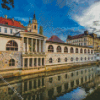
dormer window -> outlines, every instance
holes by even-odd
[[[7,28],[5,28],[4,31],[4,33],[7,33]]]

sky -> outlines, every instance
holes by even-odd
[[[70,35],[75,35],[79,34],[84,33],[85,30],[88,30],[90,34],[91,33],[96,33],[99,37],[100,35],[100,0],[14,0],[14,5],[15,7],[10,10],[3,9],[0,4],[0,16],[4,17],[5,14],[6,16],[7,14],[8,18],[13,18],[18,21],[22,21],[20,22],[25,26],[27,26],[29,21],[29,17],[30,17],[32,21],[34,12],[35,11],[37,22],[38,20],[38,27],[39,29],[40,25],[43,26],[44,35],[48,37],[49,39],[52,35],[56,35],[64,41],[66,41],[67,36]]]

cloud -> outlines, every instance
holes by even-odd
[[[98,34],[99,36],[100,34],[100,9],[99,11],[100,7],[100,2],[96,2],[88,8],[84,10],[83,11],[81,16],[79,15],[75,15],[74,18],[81,26],[83,26],[91,32],[94,32]]]

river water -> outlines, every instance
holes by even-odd
[[[6,79],[1,79],[0,82],[0,100],[22,100],[20,99],[27,100],[81,100],[83,99],[89,94],[95,90],[99,84],[100,82],[100,78],[98,75],[97,66],[93,65],[95,66],[85,66],[78,69],[73,69],[61,71],[56,71],[43,73],[35,74],[24,76],[12,78]]]

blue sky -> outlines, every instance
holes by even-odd
[[[32,20],[34,12],[35,11],[37,22],[38,20],[38,26],[43,26],[44,32],[44,36],[45,34],[48,38],[52,36],[52,35],[56,35],[61,38],[61,39],[65,41],[67,37],[67,35],[73,35],[80,34],[84,32],[84,30],[88,30],[91,32],[97,30],[95,31],[99,31],[99,24],[100,16],[99,18],[100,13],[98,9],[100,9],[100,4],[99,0],[83,0],[85,1],[79,0],[14,0],[14,4],[15,8],[10,10],[2,9],[0,5],[0,16],[4,17],[4,15],[8,15],[9,19],[10,18],[14,17],[14,19],[22,22],[23,24],[23,25],[27,26],[29,20],[29,16]],[[96,33],[99,35],[99,32]],[[93,24],[96,23],[96,25]],[[91,9],[92,7],[92,11]]]

